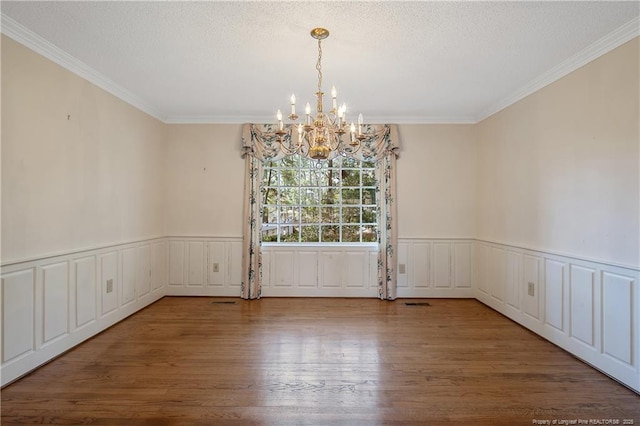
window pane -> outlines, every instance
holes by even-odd
[[[278,170],[270,168],[263,170],[263,185],[266,186],[272,186],[277,184],[277,182]]]
[[[343,186],[360,186],[360,171],[358,170],[342,170],[342,178]]]
[[[265,188],[265,189],[262,202],[264,203],[262,204],[276,204],[277,202],[277,189],[275,188]]]
[[[348,225],[350,226],[343,226],[342,231],[342,241],[345,242],[360,242],[359,232],[360,226],[354,226]]]
[[[377,222],[376,209],[375,207],[363,207],[362,212],[362,223],[375,223]]]
[[[263,224],[262,227],[262,241],[267,242],[276,242],[277,240],[277,225],[271,224]]]
[[[287,224],[298,223],[299,219],[299,207],[296,206],[294,207],[285,206],[280,209],[280,215],[279,219],[281,224]]]
[[[330,167],[340,168],[344,167],[343,164],[343,157],[338,156],[338,157],[335,158],[327,162],[328,165],[330,165]]]
[[[281,186],[298,186],[299,177],[299,173],[298,169],[282,169],[281,172]]]
[[[319,186],[318,182],[317,173],[311,170],[307,170],[303,169],[301,171],[300,169],[299,185],[302,186],[312,186],[317,187]]]
[[[262,220],[262,240],[266,242],[375,242],[377,238],[376,230],[377,214],[375,180],[376,174],[373,162],[361,162],[355,159],[339,156],[329,161],[318,161],[294,155],[278,161],[265,161],[262,185],[263,189],[260,197]]]
[[[302,226],[301,229],[301,241],[304,242],[319,242],[319,226],[315,225],[316,226]]]
[[[318,205],[320,200],[319,195],[319,189],[315,188],[301,188],[301,205]]]
[[[293,226],[281,226],[280,229],[281,232],[280,239],[281,242],[298,242],[299,240],[298,228]]]
[[[360,164],[359,160],[358,160],[351,158],[343,158],[342,163],[342,167],[345,168],[357,168],[359,169],[361,167]]]
[[[362,239],[363,242],[377,242],[377,226],[375,225],[366,225],[368,226],[363,226]]]
[[[272,205],[265,205],[267,206],[263,206],[262,217],[262,222],[265,223],[277,223],[277,207]]]
[[[306,223],[318,223],[319,221],[319,207],[302,207],[302,214],[301,221],[303,224]]]
[[[371,188],[364,188],[363,191],[362,204],[371,205],[376,205],[375,189]]]
[[[362,186],[375,186],[375,175],[374,170],[363,170],[362,173]]]
[[[342,192],[342,203],[345,204],[360,204],[360,189],[343,189]]]
[[[299,204],[299,190],[296,186],[296,188],[285,188],[280,191],[280,204],[286,205]]]
[[[371,161],[363,161],[361,164],[362,168],[375,168],[375,163]]]
[[[358,207],[343,207],[342,212],[342,222],[345,223],[359,223],[360,221],[360,208]]]
[[[341,184],[341,179],[340,181],[341,174],[339,170],[332,170],[332,172],[327,174],[327,186],[340,186]]]
[[[333,225],[329,226],[323,226],[321,227],[322,235],[322,239],[321,237],[322,242],[339,242],[340,234],[339,230],[339,226]]]
[[[336,207],[321,207],[321,219],[322,223],[339,223],[340,221],[339,211],[340,209]]]
[[[317,168],[313,167],[309,169],[302,170],[302,177],[306,180],[310,182],[309,185],[319,187],[335,186],[339,185],[340,179],[340,170],[326,165],[321,168]]]
[[[325,188],[321,190],[321,204],[339,204],[339,193],[337,189],[333,188]]]
[[[322,169],[318,170],[314,169],[309,172],[313,175],[312,181],[313,180],[315,186],[318,187],[327,187],[328,185],[328,174],[326,169]]]
[[[300,157],[297,155],[293,155],[285,157],[280,161],[280,167],[285,168],[289,167],[296,168],[300,165]]]
[[[300,159],[300,166],[303,168],[307,169],[311,168],[315,168],[315,164],[316,164],[315,160],[310,159],[306,157],[302,157],[296,156],[297,157]]]

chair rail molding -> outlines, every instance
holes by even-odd
[[[639,268],[610,263],[481,240],[475,240],[475,298],[622,383],[640,393],[640,287],[640,273]]]
[[[158,238],[42,257],[3,265],[0,271],[1,292],[0,313],[2,319],[1,334],[2,357],[0,366],[2,387],[157,300],[166,295],[166,238]]]
[[[397,256],[398,298],[474,298],[640,393],[640,268],[576,256],[472,238],[399,238]],[[212,296],[239,297],[241,283],[242,237],[169,236],[52,255],[2,265],[0,301],[2,358],[1,363],[2,387],[164,296]],[[263,297],[377,297],[377,247],[373,245],[265,245],[263,249]]]

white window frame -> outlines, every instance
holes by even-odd
[[[324,246],[345,245],[366,246],[377,245],[377,218],[379,195],[376,189],[376,168],[373,163],[344,157],[337,157],[330,168],[338,174],[329,185],[327,173],[330,162],[325,160],[321,162],[298,156],[295,158],[287,157],[277,161],[267,161],[263,164],[262,191],[260,201],[263,215],[268,219],[263,222],[261,236],[263,245],[286,246],[322,245]],[[343,171],[353,171],[358,170],[358,185],[343,186]],[[304,226],[317,227],[318,233],[317,241],[302,241],[303,235],[301,231]],[[336,203],[332,204],[322,204],[322,192],[332,188],[337,191]],[[323,241],[323,231],[324,227],[338,227],[338,240]],[[281,178],[283,170],[298,176],[298,186],[286,186]],[[358,241],[343,241],[345,227],[358,227]],[[303,222],[303,208],[317,209],[318,222]],[[344,190],[350,191],[358,189],[359,197],[354,204],[343,204]],[[359,217],[357,222],[350,221],[344,222],[346,208],[357,208]],[[294,197],[297,188],[297,202],[283,202],[282,194],[288,191]],[[336,209],[337,220],[325,217],[326,209]],[[269,201],[276,199],[275,203],[264,203],[268,191],[275,191],[275,197],[271,196]],[[292,236],[295,228],[297,228],[297,242],[286,238],[287,235]],[[315,196],[303,197],[302,191],[315,192]],[[265,239],[265,232],[270,232],[277,240]],[[367,211],[370,221],[362,218]],[[293,161],[297,166],[288,166],[287,162]],[[300,176],[307,176],[307,181],[303,182]],[[267,177],[271,177],[271,182],[267,182]],[[353,166],[354,161],[359,167]],[[289,208],[285,214],[284,208]],[[315,173],[315,183],[313,177]]]

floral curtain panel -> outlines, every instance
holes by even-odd
[[[392,300],[396,298],[397,279],[395,270],[396,264],[397,230],[395,169],[399,148],[397,125],[364,125],[364,131],[372,136],[364,140],[361,150],[353,157],[363,160],[375,162],[377,179],[376,188],[379,196],[378,221],[378,294],[381,299]],[[242,155],[245,159],[245,177],[242,280],[241,297],[247,299],[261,298],[262,275],[261,248],[262,206],[260,201],[263,190],[262,186],[263,162],[284,158],[286,154],[280,151],[278,143],[273,135],[275,125],[255,124],[245,124],[242,133]]]

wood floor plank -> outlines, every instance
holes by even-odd
[[[475,300],[432,299],[429,306],[406,306],[403,300],[390,302],[373,299],[269,298],[256,301],[223,298],[236,304],[212,304],[213,298],[167,297],[111,328],[22,379],[2,389],[2,424],[188,425],[213,424],[322,425],[430,424],[530,425],[536,420],[628,420],[640,425],[640,396]]]

